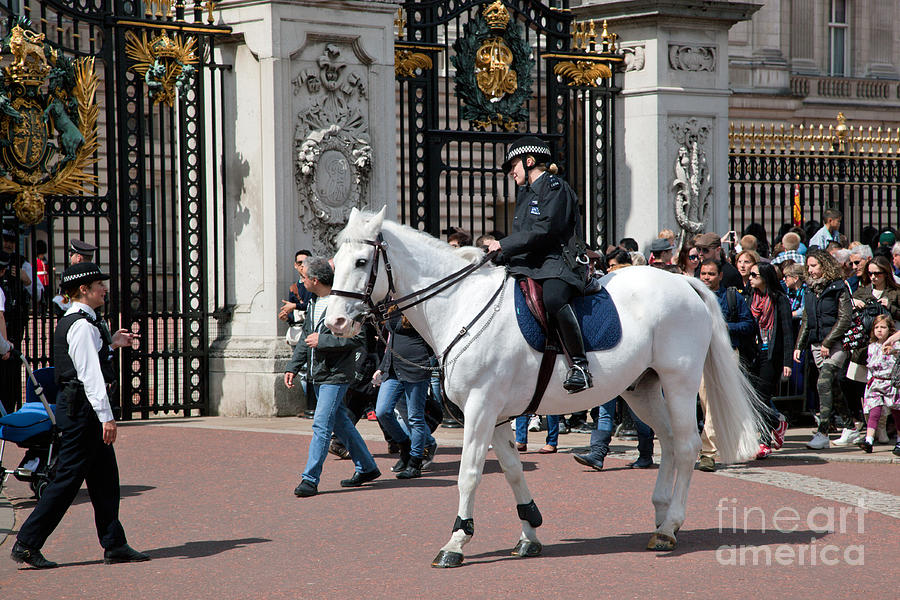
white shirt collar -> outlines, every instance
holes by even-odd
[[[92,318],[96,320],[97,316],[94,310],[89,306],[83,303],[75,301],[72,301],[71,305],[68,309],[65,314],[67,315],[71,313],[79,311],[83,311],[88,314]]]

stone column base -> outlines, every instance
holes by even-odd
[[[306,408],[306,399],[299,385],[290,390],[283,384],[283,374],[293,351],[282,338],[234,338],[214,341],[210,348],[210,371],[209,375],[210,395],[210,414],[220,416],[260,417],[295,416]]]

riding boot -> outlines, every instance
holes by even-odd
[[[421,473],[422,457],[410,457],[407,467],[401,472],[397,473],[396,478],[401,479],[408,479],[421,477]]]
[[[406,441],[400,444],[400,457],[396,464],[391,469],[391,471],[397,473],[402,472],[406,469],[410,459],[411,442],[408,438]]]
[[[574,365],[568,373],[563,387],[570,393],[578,392],[592,387],[592,380],[586,355],[581,330],[576,315],[570,305],[566,305],[556,313],[555,318],[557,328],[561,341]]]
[[[629,464],[629,468],[640,468],[645,469],[653,466],[653,437],[638,437],[638,444],[639,458],[635,461]]]

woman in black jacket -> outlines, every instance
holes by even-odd
[[[791,377],[792,351],[794,345],[791,310],[790,304],[780,285],[775,269],[771,264],[759,263],[749,268],[750,299],[749,303],[751,312],[758,325],[760,340],[760,348],[754,371],[756,387],[761,397],[773,411],[767,415],[771,431],[763,432],[762,441],[757,458],[764,458],[770,454],[772,448],[778,449],[782,446],[787,424],[772,402],[772,397],[782,377]]]
[[[430,363],[433,351],[404,316],[396,313],[386,323],[386,349],[378,369],[372,377],[373,385],[380,385],[375,413],[382,428],[401,448],[401,457],[392,469],[400,479],[420,478],[424,460],[433,456],[436,444],[425,421],[425,407],[431,378]],[[401,394],[405,395],[408,431],[399,423],[394,414],[394,409]]]
[[[804,310],[794,356],[794,361],[799,362],[801,350],[810,347],[812,356],[819,371],[817,390],[819,395],[820,413],[817,431],[807,447],[814,449],[821,449],[830,447],[828,435],[836,393],[841,389],[837,384],[837,376],[843,370],[849,354],[842,346],[843,337],[852,323],[852,309],[849,290],[843,279],[841,268],[830,254],[820,249],[813,249],[807,254],[808,287],[804,302]]]

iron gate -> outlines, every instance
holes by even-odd
[[[778,242],[778,232],[788,225],[802,225],[811,220],[821,221],[825,209],[836,208],[844,215],[841,229],[848,237],[848,241],[866,239],[890,226],[896,226],[900,217],[900,132],[878,129],[848,126],[844,115],[839,113],[836,124],[813,126],[739,123],[730,127],[729,181],[732,224],[735,230],[742,232],[752,223],[762,224],[774,244]]]
[[[574,23],[567,0],[546,3],[535,0],[430,0],[405,2],[398,15],[395,60],[398,83],[398,131],[400,199],[399,219],[406,224],[438,236],[449,226],[459,226],[474,235],[495,230],[508,234],[516,200],[512,182],[499,170],[508,144],[524,134],[537,135],[551,144],[562,174],[581,198],[587,241],[591,246],[606,246],[608,233],[613,231],[613,101],[616,91],[612,75],[622,59],[616,47],[616,37],[593,22]]]
[[[43,293],[36,275],[26,290],[21,278],[12,283],[23,302],[21,338],[13,340],[36,368],[53,364],[52,335],[60,313],[54,301],[61,272],[70,264],[66,249],[70,239],[81,239],[99,247],[95,260],[113,275],[105,311],[113,329],[123,325],[141,337],[138,343],[121,351],[119,396],[111,399],[121,418],[148,417],[153,413],[205,414],[208,404],[207,379],[208,320],[218,305],[217,286],[209,296],[207,253],[215,253],[222,234],[208,235],[208,214],[216,215],[225,193],[219,171],[221,123],[217,121],[222,69],[214,60],[214,40],[230,28],[214,25],[211,1],[186,6],[180,1],[80,0],[76,2],[1,0],[0,9],[6,21],[2,57],[4,87],[0,92],[0,123],[3,171],[0,186],[4,226],[15,229],[15,252],[35,266],[42,243],[48,283]],[[2,393],[21,398],[21,369],[4,372]],[[25,117],[26,128],[13,114],[16,110]],[[35,164],[26,164],[29,151]]]

